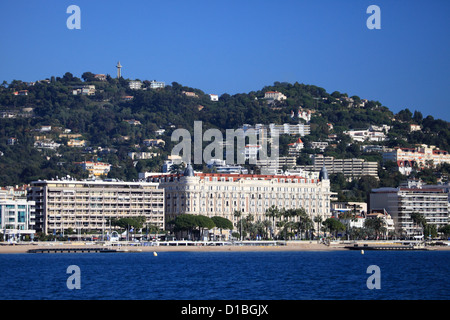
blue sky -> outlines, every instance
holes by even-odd
[[[198,0],[184,1],[174,0],[154,1],[74,0],[6,1],[0,2],[0,26],[2,31],[0,57],[0,81],[22,80],[29,81],[57,76],[70,72],[79,77],[86,71],[115,75],[117,60],[123,65],[122,74],[125,78],[164,81],[169,84],[173,81],[202,90],[207,93],[232,94],[257,90],[276,81],[296,82],[321,86],[330,93],[336,90],[380,102],[395,112],[405,108],[450,121],[449,103],[450,83],[450,0],[417,1],[391,0],[276,0]],[[367,7],[374,4],[381,8],[381,30],[370,30],[366,27]],[[73,4],[81,8],[81,30],[70,30],[66,27],[67,7]]]

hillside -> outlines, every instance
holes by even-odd
[[[359,145],[342,132],[352,129],[366,129],[372,125],[387,125],[391,127],[383,144],[389,147],[407,147],[420,144],[434,145],[444,150],[450,150],[450,127],[448,122],[405,109],[396,114],[377,101],[372,101],[338,92],[327,93],[325,89],[313,85],[282,83],[278,82],[247,94],[221,95],[217,101],[211,101],[209,94],[199,89],[187,87],[175,82],[160,89],[149,89],[150,81],[142,81],[143,88],[135,90],[129,88],[129,80],[106,77],[105,81],[98,80],[89,72],[85,72],[80,80],[69,73],[30,84],[15,79],[10,83],[3,82],[0,88],[0,186],[22,184],[38,179],[47,179],[69,175],[78,178],[87,178],[87,173],[75,162],[88,161],[100,161],[113,164],[108,177],[126,180],[137,179],[140,171],[159,171],[173,146],[169,136],[176,127],[192,130],[195,120],[203,121],[203,128],[235,129],[245,124],[294,123],[305,122],[291,117],[291,112],[297,112],[300,107],[311,112],[311,134],[303,138],[305,142],[314,141],[325,141],[333,133],[336,141],[333,147],[326,148],[324,154],[338,158],[359,157],[380,160],[379,154],[364,154]],[[154,152],[159,155],[151,159],[133,161],[127,153],[134,151]],[[266,91],[279,91],[288,98],[269,104],[264,97]],[[80,90],[75,96],[74,90],[85,85],[95,85],[95,94],[83,95]],[[380,166],[379,178],[394,179],[390,183],[394,185],[399,178]],[[144,139],[163,139],[165,144],[155,148],[144,146]],[[318,151],[305,148],[298,162],[302,162],[308,155]],[[420,125],[422,130],[410,132],[409,127],[412,123]],[[280,141],[284,144],[295,141],[295,137],[285,137]],[[38,148],[45,142],[54,143],[53,148]],[[71,140],[85,144],[77,147],[70,146]],[[165,129],[161,136],[154,131]]]

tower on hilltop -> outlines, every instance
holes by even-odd
[[[117,70],[117,79],[120,79],[121,75],[121,71],[122,65],[121,67],[120,61],[119,61],[116,66]]]

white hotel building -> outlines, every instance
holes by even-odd
[[[449,211],[449,195],[445,188],[440,188],[436,186],[429,186],[414,182],[408,182],[408,186],[403,186],[396,188],[383,188],[373,189],[370,194],[370,210],[376,210],[385,209],[394,221],[395,229],[398,233],[404,233],[409,236],[416,235],[421,233],[421,228],[415,224],[411,216],[414,213],[419,213],[424,217],[428,225],[434,225],[437,229],[448,224],[450,216]]]
[[[236,224],[238,219],[234,217],[234,211],[240,211],[245,216],[251,213],[256,221],[266,220],[265,212],[272,206],[289,209],[294,208],[304,208],[311,218],[321,215],[324,220],[331,216],[330,199],[333,194],[330,190],[330,184],[326,170],[321,172],[320,179],[308,179],[300,176],[233,174],[201,173],[195,173],[189,164],[183,175],[170,174],[162,175],[156,174],[147,178],[150,182],[157,183],[165,190],[165,205],[166,221],[170,220],[181,214],[198,214],[211,217],[218,216],[228,219]]]
[[[34,207],[35,203],[32,201],[27,201],[26,199],[9,197],[6,197],[0,200],[0,233],[2,233],[5,239],[18,238],[21,236],[34,234],[34,227],[35,211]]]
[[[146,222],[156,225],[159,229],[164,229],[164,190],[158,188],[158,184],[143,182],[132,182],[88,180],[79,181],[75,180],[45,180],[32,182],[27,194],[28,200],[35,201],[35,230],[47,233],[55,232],[60,233],[66,232],[70,228],[74,230],[103,232],[108,230],[110,218],[129,218],[141,216],[146,216]]]

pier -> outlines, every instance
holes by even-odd
[[[100,247],[80,248],[69,248],[65,247],[67,248],[45,248],[31,249],[26,252],[29,253],[106,253],[121,252],[119,250]]]
[[[363,245],[361,246],[357,244],[356,244],[352,246],[345,246],[344,248],[351,250],[394,250],[398,251],[409,250],[430,250],[432,249],[423,246],[403,245]]]

